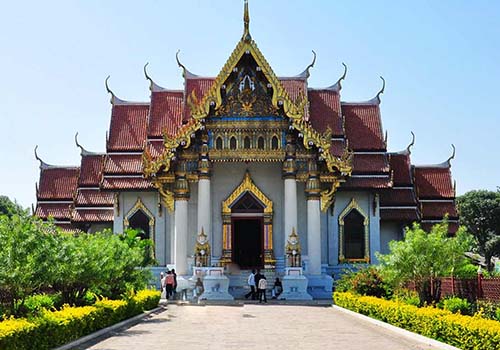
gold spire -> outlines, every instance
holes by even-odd
[[[249,21],[250,23],[248,4],[248,0],[244,0],[244,18],[243,16],[244,22],[244,29],[243,38],[245,41],[249,41],[251,38],[249,31]]]

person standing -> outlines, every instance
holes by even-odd
[[[261,280],[264,276],[261,274],[260,269],[257,269],[257,273],[256,273],[254,278],[255,282],[255,284],[257,291],[256,296],[259,301],[260,299],[260,290],[258,286],[259,286],[260,278]]]
[[[171,271],[168,271],[166,276],[165,279],[165,283],[166,295],[167,301],[172,296],[174,283],[174,276]]]
[[[267,286],[267,281],[265,276],[263,274],[262,276],[259,280],[258,285],[259,303],[261,303],[264,301],[266,304],[267,302],[266,292]]]
[[[174,301],[176,299],[177,287],[178,286],[177,279],[177,275],[174,268],[171,271],[173,275],[174,279],[173,289],[172,293]]]
[[[245,293],[245,299],[248,299],[249,296],[251,296],[253,301],[254,300],[256,299],[256,293],[255,274],[255,270],[252,270],[249,276],[248,277],[247,283],[250,288],[250,293],[249,291],[246,295]]]

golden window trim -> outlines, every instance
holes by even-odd
[[[356,198],[352,198],[349,204],[344,209],[340,214],[338,219],[339,223],[339,262],[342,263],[346,262],[359,263],[363,262],[366,263],[370,263],[370,257],[369,234],[369,217],[363,210],[355,199]],[[345,238],[344,227],[344,220],[347,215],[353,210],[357,210],[359,214],[363,217],[365,247],[364,258],[346,258],[344,254],[344,243]]]
[[[129,227],[129,221],[132,216],[140,210],[149,218],[149,222],[148,222],[150,230],[151,239],[154,244],[155,240],[155,217],[152,213],[145,205],[140,197],[139,197],[134,205],[128,212],[125,216],[123,221],[124,229],[128,229]],[[154,248],[153,251],[154,253]]]

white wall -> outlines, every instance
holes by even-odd
[[[403,231],[402,224],[395,222],[381,222],[380,227],[380,251],[383,255],[389,253],[389,247],[388,245],[390,241],[395,240],[401,240],[403,237]]]

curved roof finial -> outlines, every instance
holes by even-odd
[[[150,81],[150,83],[154,83],[153,82],[152,78],[148,75],[147,71],[147,67],[149,64],[149,62],[148,62],[144,65],[143,70],[144,74],[146,78],[146,79]]]
[[[242,38],[246,41],[250,41],[251,38],[249,30],[250,17],[249,14],[248,0],[244,0],[244,14],[243,18],[244,22],[244,32]]]
[[[81,153],[84,154],[88,152],[84,149],[84,148],[78,141],[78,134],[79,134],[77,131],[74,138],[76,146],[80,148],[81,149]]]
[[[34,149],[35,159],[39,161],[40,163],[40,168],[44,168],[48,166],[48,164],[43,161],[38,155],[37,151],[38,147],[38,145],[36,145]]]
[[[176,53],[176,60],[179,67],[183,69],[183,77],[185,78],[186,76],[187,68],[180,62],[179,57],[180,49],[178,49]]]
[[[305,71],[306,75],[306,78],[309,78],[310,75],[309,70],[314,67],[315,61],[316,63],[316,58],[317,56],[315,51],[313,50],[311,50],[313,54],[313,59],[311,63],[307,66]]]
[[[446,162],[447,162],[450,167],[451,165],[451,160],[455,158],[456,150],[455,146],[453,145],[455,144],[451,144],[452,148],[453,152],[452,150],[452,155],[448,158]]]
[[[343,80],[344,80],[347,74],[348,67],[347,66],[343,61],[342,64],[344,67],[344,71],[342,76],[338,79],[337,84],[341,83],[339,82]]]
[[[407,145],[406,151],[411,154],[411,148],[415,143],[415,135],[412,130],[411,132],[412,138],[412,140],[408,146]]]
[[[110,76],[109,74],[105,80],[105,84],[106,90],[111,96],[110,103],[113,104],[114,102],[115,97],[116,97],[114,93],[113,93],[109,87],[108,82],[109,78],[110,80]]]
[[[380,95],[384,93],[385,89],[385,85],[386,85],[385,79],[381,76],[380,77],[383,83],[381,90],[378,92],[376,97],[380,102]]]

